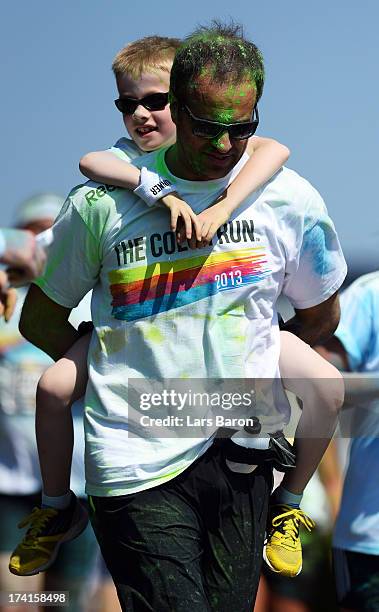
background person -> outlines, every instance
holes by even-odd
[[[373,612],[379,608],[379,497],[376,477],[379,467],[379,404],[378,399],[367,402],[365,394],[378,398],[379,348],[379,271],[358,278],[341,294],[341,319],[333,338],[322,347],[317,347],[320,353],[345,371],[358,373],[356,381],[347,379],[346,384],[354,384],[356,409],[350,417],[350,431],[351,439],[349,460],[345,478],[341,505],[333,537],[333,560],[338,601],[341,610]]]
[[[60,558],[50,571],[40,577],[28,577],[21,579],[8,572],[9,555],[19,538],[18,523],[31,513],[33,506],[39,505],[41,485],[34,427],[35,396],[38,379],[51,362],[51,358],[24,339],[18,331],[18,322],[24,298],[28,287],[16,290],[19,298],[14,316],[8,324],[0,323],[0,591],[68,590],[70,594],[70,610],[81,612],[85,610],[92,573],[99,552],[95,537],[90,526],[76,541],[62,547]],[[61,208],[63,200],[54,194],[41,194],[22,203],[18,209],[15,223],[27,237],[36,235],[50,227]],[[72,486],[80,496],[84,495],[82,408],[77,404],[74,409],[74,419],[77,439],[73,465]],[[71,320],[76,324],[89,316],[89,303],[84,301]],[[3,605],[2,612],[8,612],[8,607]],[[25,610],[31,611],[30,605],[25,605]],[[12,605],[9,610],[20,609]]]
[[[10,287],[10,282],[14,275],[20,276],[21,275],[25,278],[25,282],[31,281],[42,273],[45,257],[43,250],[38,247],[32,232],[15,229],[0,228],[0,262],[10,267],[11,271],[7,271],[0,269],[0,319],[2,315],[7,323],[13,313],[17,298],[17,293],[14,288]]]

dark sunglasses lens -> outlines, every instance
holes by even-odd
[[[193,135],[204,138],[216,138],[220,132],[220,126],[216,124],[207,123],[200,120],[192,120]]]
[[[121,112],[126,115],[130,115],[134,113],[136,109],[140,104],[150,111],[155,111],[164,109],[168,102],[168,93],[155,93],[157,94],[152,94],[141,99],[137,100],[130,98],[122,98],[115,100],[116,108]]]
[[[254,134],[256,130],[258,125],[258,121],[248,122],[239,124],[231,125],[229,129],[230,138],[240,140],[250,138]]]
[[[168,103],[168,93],[157,93],[146,97],[141,100],[141,103],[149,110],[163,110]]]
[[[118,110],[124,114],[129,115],[134,113],[137,107],[138,103],[134,102],[136,101],[125,99],[119,99],[115,100],[115,104]]]

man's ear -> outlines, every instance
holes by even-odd
[[[170,109],[172,120],[173,121],[175,125],[177,125],[178,115],[178,111],[179,107],[178,102],[176,98],[172,93],[173,92],[169,92],[169,99]]]

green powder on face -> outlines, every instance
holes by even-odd
[[[215,121],[218,121],[222,123],[230,123],[233,119],[235,109],[224,109],[226,110],[222,110],[215,112]]]
[[[227,95],[234,97],[236,92],[236,88],[233,84],[229,84],[229,85],[226,91]]]
[[[223,136],[223,134],[222,134],[216,138],[211,140],[211,141],[213,145],[214,146],[221,150],[225,148],[225,144],[221,142],[221,140]]]

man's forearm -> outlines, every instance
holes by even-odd
[[[19,328],[23,336],[33,344],[48,354],[55,360],[61,358],[80,336],[79,332],[70,324],[68,320],[71,310],[58,305],[53,302],[36,286],[32,284],[25,300],[21,316]]]
[[[49,326],[45,326],[44,329],[34,330],[30,335],[25,335],[26,339],[45,352],[56,361],[61,358],[76,341],[80,336],[76,329],[68,322],[66,324],[58,329]]]
[[[281,330],[287,331],[293,333],[309,345],[313,346],[317,344],[321,344],[325,341],[332,335],[338,325],[330,321],[302,321],[296,314],[295,316],[282,325],[281,326]]]
[[[340,308],[339,304],[338,293],[336,292],[322,303],[305,309],[295,309],[295,316],[285,323],[281,328],[294,334],[311,346],[318,344],[323,344],[334,332],[338,325],[340,317]]]

